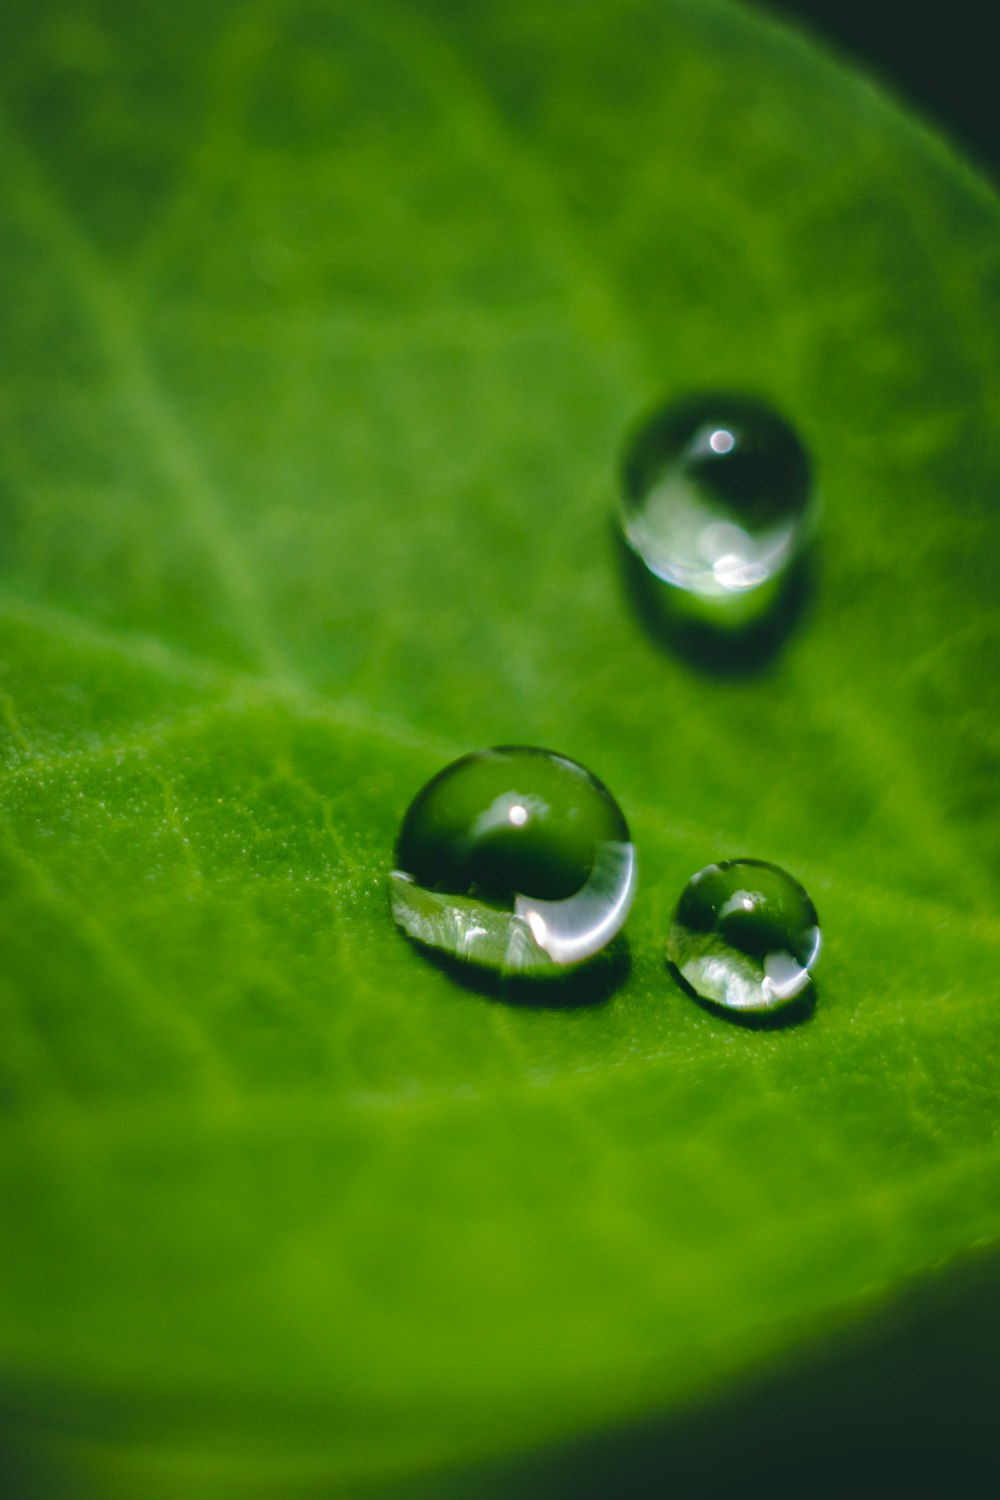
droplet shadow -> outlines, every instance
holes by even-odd
[[[566,1010],[593,1007],[606,1004],[626,980],[631,969],[631,957],[627,940],[621,933],[607,949],[588,962],[563,974],[541,977],[487,969],[419,944],[413,944],[427,961],[462,987],[495,1001],[521,1008]]]
[[[705,1011],[710,1014],[748,1030],[763,1031],[776,1031],[794,1028],[811,1020],[815,1012],[818,997],[815,981],[811,980],[807,988],[800,996],[777,1010],[769,1012],[748,1012],[731,1009],[704,998],[694,989],[671,962],[667,961],[667,969],[679,988]]]
[[[714,624],[691,616],[684,593],[656,577],[630,548],[616,525],[614,539],[623,590],[650,638],[700,674],[733,678],[760,674],[777,660],[790,637],[803,626],[816,594],[819,564],[815,545],[794,561],[774,596],[760,615],[743,625]]]

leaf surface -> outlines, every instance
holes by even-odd
[[[0,136],[0,254],[8,326],[0,347],[0,732],[4,741],[0,993],[0,1385],[7,1414],[109,1446],[147,1443],[156,1464],[223,1462],[355,1481],[504,1452],[690,1400],[892,1297],[906,1279],[998,1237],[1000,1192],[995,1093],[998,1059],[998,506],[1000,217],[994,200],[960,165],[863,82],[739,9],[683,0],[552,3],[204,3],[155,8],[10,0]],[[454,983],[394,933],[383,886],[398,822],[415,791],[450,758],[484,744],[546,744],[590,766],[622,802],[642,860],[626,981],[599,1003],[568,1008],[503,1005]],[[753,676],[699,674],[646,635],[621,582],[609,528],[620,449],[636,417],[666,394],[705,387],[755,391],[789,414],[815,455],[823,498],[821,576],[811,607],[777,659]],[[806,883],[827,934],[815,1015],[796,1028],[747,1030],[703,1011],[670,983],[662,951],[671,908],[689,874],[714,858],[774,859]]]

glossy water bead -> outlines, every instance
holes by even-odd
[[[788,423],[765,403],[732,393],[688,396],[657,411],[638,431],[626,456],[620,521],[628,546],[655,578],[674,591],[686,614],[714,623],[742,623],[756,619],[780,591],[780,585],[805,547],[810,527],[810,464],[802,444]]]
[[[633,900],[637,861],[625,819],[609,791],[581,765],[561,755],[531,747],[499,747],[468,754],[445,768],[419,792],[404,817],[396,845],[396,867],[390,875],[391,910],[396,924],[415,942],[448,956],[492,969],[542,976],[562,972],[600,953],[620,930]]]
[[[774,1011],[794,1000],[806,990],[822,944],[817,914],[808,894],[794,878],[773,864],[751,858],[708,865],[687,883],[674,913],[668,935],[668,959],[697,996],[731,1010],[751,1013]]]

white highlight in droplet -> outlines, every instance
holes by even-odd
[[[630,842],[606,841],[598,845],[594,864],[586,884],[572,896],[562,901],[548,901],[517,895],[514,912],[527,923],[536,944],[558,964],[577,963],[599,952],[620,930],[631,906],[637,881],[636,850]]]

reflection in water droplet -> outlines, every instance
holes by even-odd
[[[759,860],[743,859],[706,866],[687,883],[676,908],[669,929],[667,953],[671,964],[698,996],[732,1010],[756,1014],[779,1009],[804,993],[820,951],[821,935],[815,908],[802,886],[779,867]]]
[[[675,599],[692,619],[739,628],[760,618],[773,604],[792,565],[801,557],[810,531],[810,466],[805,450],[791,427],[767,405],[745,396],[710,394],[687,397],[656,412],[639,430],[626,456],[621,523],[626,542],[652,576],[677,593]]]
[[[623,815],[608,790],[578,763],[548,751],[527,747],[500,747],[469,754],[446,767],[420,791],[405,815],[396,845],[396,867],[390,875],[391,909],[396,924],[414,941],[446,955],[495,970],[542,976],[563,972],[602,951],[620,930],[630,908],[636,884],[636,856]]]

